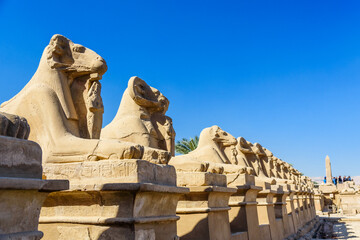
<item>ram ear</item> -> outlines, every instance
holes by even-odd
[[[157,100],[157,98],[155,94],[152,89],[145,81],[138,77],[131,77],[128,83],[128,91],[131,98],[139,105],[145,107],[158,107],[160,103]]]
[[[70,45],[71,41],[62,35],[56,34],[51,39],[49,44],[47,48],[47,61],[51,68],[61,68],[70,66],[74,61],[71,55]]]

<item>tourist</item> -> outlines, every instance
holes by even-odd
[[[323,182],[324,180],[325,185],[326,183],[326,176],[325,176]]]
[[[348,181],[348,177],[347,179],[345,175],[343,178],[343,182],[344,182]]]
[[[338,181],[339,184],[343,184],[341,183],[343,182],[341,176],[339,176]]]
[[[352,181],[351,177],[349,175],[347,179],[348,181]]]
[[[332,180],[334,185],[336,185],[336,178],[334,176]]]

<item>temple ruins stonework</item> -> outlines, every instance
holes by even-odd
[[[321,184],[316,192],[317,204],[316,211],[320,213],[325,212],[333,213],[340,212],[347,215],[355,215],[360,213],[360,186],[355,184],[353,181],[349,181],[335,185],[332,181],[333,177],[332,176],[330,159],[327,155],[325,160],[326,170],[326,184]]]
[[[278,158],[268,149],[257,143],[252,143],[241,137],[237,138],[215,125],[201,131],[198,148],[189,154],[175,156],[175,131],[170,117],[166,115],[170,102],[161,91],[149,85],[140,77],[131,77],[125,90],[117,113],[113,121],[102,129],[102,117],[104,110],[101,94],[101,78],[108,69],[105,60],[95,52],[58,34],[51,38],[42,55],[39,66],[33,77],[19,93],[0,106],[0,126],[0,141],[0,182],[1,196],[0,239],[97,240],[117,239],[132,240],[221,240],[300,239],[310,232],[317,222],[315,210],[317,196],[312,182],[288,163]]]

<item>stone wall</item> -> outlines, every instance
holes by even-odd
[[[198,148],[187,155],[174,156],[175,131],[170,117],[165,115],[169,105],[168,99],[158,90],[150,86],[143,80],[137,77],[131,78],[121,100],[118,112],[112,122],[101,130],[103,109],[100,79],[107,69],[106,62],[95,52],[60,35],[54,35],[45,49],[37,71],[27,85],[13,98],[1,105],[1,111],[24,117],[19,120],[7,121],[0,127],[0,132],[15,137],[29,136],[30,141],[5,137],[0,137],[1,166],[0,170],[1,182],[0,207],[2,214],[0,218],[0,239],[68,239],[100,240],[111,239],[142,240],[205,239],[220,240],[297,239],[307,234],[316,222],[314,186],[311,181],[288,163],[274,156],[272,152],[258,143],[252,143],[241,137],[236,138],[215,125],[201,131]],[[24,141],[31,147],[23,148]],[[36,156],[25,154],[36,151]]]

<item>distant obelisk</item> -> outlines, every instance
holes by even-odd
[[[331,165],[329,156],[327,155],[325,160],[326,166],[326,184],[333,184],[332,180],[332,176]]]

